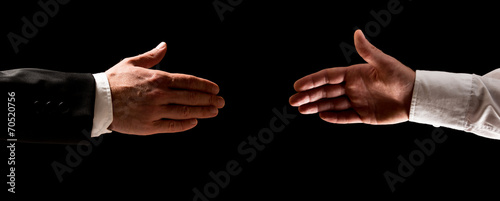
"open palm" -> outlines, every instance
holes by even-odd
[[[354,39],[357,52],[367,63],[354,65],[347,67],[338,67],[326,69],[320,71],[304,77],[295,82],[294,87],[297,93],[290,97],[290,105],[299,107],[299,111],[303,114],[310,114],[319,113],[321,118],[327,122],[338,123],[394,124],[408,120],[412,94],[415,77],[415,72],[394,58],[385,54],[368,42],[361,31],[357,30],[354,35]]]

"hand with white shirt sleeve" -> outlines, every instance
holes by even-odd
[[[327,122],[336,123],[392,124],[409,121],[437,126],[442,126],[474,133],[480,136],[500,140],[500,68],[483,76],[471,74],[441,72],[435,71],[419,71],[415,72],[394,58],[384,53],[369,43],[359,29],[354,34],[355,47],[358,53],[367,63],[343,67],[329,68],[304,77],[295,82],[294,88],[298,92],[290,97],[290,105],[299,107],[299,113],[306,114],[319,113],[320,117]]]
[[[197,119],[215,117],[218,113],[218,109],[222,108],[225,103],[223,98],[217,95],[219,91],[218,85],[208,80],[189,75],[183,74],[170,73],[158,70],[148,69],[159,63],[163,58],[167,49],[166,45],[163,41],[155,48],[143,54],[137,56],[126,58],[105,72],[108,79],[111,92],[112,102],[113,120],[107,129],[127,134],[146,135],[160,133],[168,133],[179,132],[191,129],[197,125]]]
[[[366,39],[361,31],[357,30],[354,35],[354,40],[356,49],[359,54],[367,63],[354,65],[347,67],[337,67],[326,69],[320,71],[304,77],[295,82],[294,87],[297,93],[290,97],[289,101],[292,106],[298,107],[300,113],[305,114],[312,114],[319,113],[320,118],[328,122],[341,124],[350,123],[383,124],[393,124],[408,121],[413,87],[415,79],[415,72],[394,58],[385,54],[374,46]]]

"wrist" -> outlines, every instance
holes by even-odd
[[[407,92],[404,98],[404,104],[406,121],[410,120],[411,105],[412,107],[414,89],[416,77],[416,72],[410,69],[411,71],[409,80],[410,80],[406,87],[407,88],[406,90]]]

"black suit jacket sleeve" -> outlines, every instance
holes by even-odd
[[[31,142],[58,143],[76,143],[88,139],[92,128],[95,96],[95,82],[92,74],[84,73],[68,73],[39,69],[16,69],[12,70],[0,71],[0,86],[5,106],[7,106],[8,96],[8,92],[15,92],[15,134],[15,138],[19,141]],[[4,139],[9,138],[8,134],[3,134],[0,138]],[[4,107],[4,112],[8,109]]]

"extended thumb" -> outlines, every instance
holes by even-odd
[[[368,63],[373,65],[377,65],[384,61],[389,56],[384,53],[380,50],[371,44],[365,37],[362,31],[358,29],[358,30],[355,31],[354,35],[354,39],[355,47],[359,55]]]
[[[158,64],[162,60],[166,53],[167,47],[166,42],[162,42],[153,49],[149,51],[131,58],[131,62],[136,66],[138,66],[146,68],[150,68]]]

